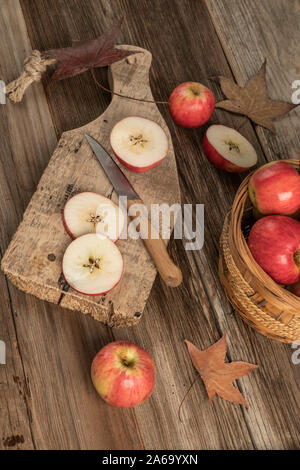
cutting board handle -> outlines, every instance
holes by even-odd
[[[117,93],[138,99],[153,100],[152,94],[149,81],[149,72],[152,60],[152,54],[147,50],[136,46],[126,45],[122,45],[117,48],[139,52],[128,57],[124,60],[113,64],[109,67],[108,76],[110,87],[110,89]],[[130,105],[135,106],[138,101],[135,101],[120,97],[116,95],[112,95],[112,100],[110,106],[114,107],[119,104],[119,100],[125,100],[129,112],[130,114]],[[137,82],[140,86],[136,86]]]

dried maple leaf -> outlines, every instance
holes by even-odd
[[[43,56],[55,58],[60,64],[52,76],[52,80],[60,80],[80,74],[91,68],[102,67],[106,66],[123,59],[128,56],[140,52],[138,51],[130,51],[118,49],[114,47],[121,28],[122,19],[102,35],[96,39],[84,41],[73,41],[72,47],[62,48],[50,50],[43,52]]]
[[[215,107],[220,108],[236,113],[248,116],[255,123],[274,131],[273,120],[281,117],[297,106],[291,103],[280,101],[276,101],[269,99],[267,92],[266,77],[266,60],[257,75],[251,78],[244,87],[240,87],[230,79],[225,77],[220,76],[220,82],[221,88],[224,94],[228,99],[217,103]]]
[[[258,366],[244,362],[239,362],[225,363],[226,349],[226,334],[224,333],[223,337],[217,342],[207,349],[202,351],[195,347],[193,344],[186,340],[187,347],[194,366],[200,374],[201,377],[204,382],[210,403],[216,394],[225,399],[232,402],[241,404],[247,407],[248,406],[244,398],[237,388],[234,387],[232,382],[241,377],[245,376],[254,369],[258,368]]]

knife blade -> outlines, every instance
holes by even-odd
[[[182,281],[182,274],[180,269],[172,261],[167,251],[165,243],[157,232],[153,228],[148,218],[145,218],[143,210],[136,210],[135,215],[129,215],[132,220],[137,217],[141,218],[137,229],[139,229],[144,243],[161,277],[166,284],[171,287],[177,287]],[[127,211],[132,206],[138,204],[144,206],[143,202],[136,192],[127,178],[112,158],[99,142],[89,135],[84,134],[89,144],[108,178],[119,196],[127,196]]]
[[[102,146],[99,142],[89,135],[85,134],[85,136],[94,153],[111,183],[115,190],[119,196],[127,196],[128,199],[140,199],[138,195],[134,190],[131,184],[127,178],[118,166],[107,152]]]

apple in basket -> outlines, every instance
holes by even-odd
[[[296,283],[300,281],[300,222],[290,217],[278,215],[271,215],[259,219],[253,226],[249,234],[248,243],[249,248],[253,257],[265,272],[277,283],[287,285]]]
[[[289,163],[284,161],[276,161],[264,165],[255,171],[251,177],[249,183],[249,196],[254,207],[260,214],[267,215],[273,214],[286,215],[292,215],[297,213],[300,209],[300,176],[296,169]]]
[[[208,160],[217,168],[229,172],[242,172],[247,170],[257,164],[257,155],[255,150],[251,143],[247,139],[234,129],[223,125],[219,125],[215,124],[210,126],[205,133],[203,144],[204,151]]]
[[[170,113],[175,123],[187,128],[196,128],[201,126],[209,120],[215,109],[215,99],[213,93],[208,88],[201,84],[196,82],[184,82],[175,88],[171,94],[169,100],[169,107]]]
[[[113,406],[127,408],[140,404],[147,400],[152,393],[155,383],[155,367],[154,362],[148,352],[136,345],[127,341],[117,341],[108,344],[102,348],[94,358],[91,367],[91,375],[92,381],[98,393],[104,401]]]

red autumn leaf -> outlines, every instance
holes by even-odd
[[[102,35],[96,39],[84,41],[73,41],[72,47],[62,48],[50,50],[43,52],[43,56],[55,58],[60,64],[52,76],[52,80],[60,80],[80,74],[92,68],[103,67],[119,61],[132,54],[138,53],[140,51],[132,51],[122,50],[115,48],[115,43],[120,32],[122,21],[122,19]]]
[[[237,388],[233,387],[233,382],[237,379],[246,375],[254,369],[258,368],[258,366],[244,362],[239,362],[225,363],[226,349],[226,334],[224,333],[223,337],[216,343],[211,346],[207,349],[202,351],[195,347],[193,344],[186,340],[187,347],[194,366],[199,373],[205,385],[210,402],[211,402],[216,394],[225,399],[232,402],[241,404],[247,407],[248,406],[244,398]]]

